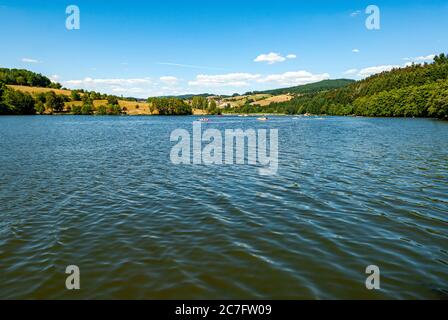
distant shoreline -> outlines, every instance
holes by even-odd
[[[254,118],[262,116],[273,117],[281,117],[302,118],[304,119],[317,117],[336,118],[354,118],[377,119],[421,119],[436,120],[441,121],[448,122],[448,119],[443,119],[435,117],[405,117],[371,116],[349,115],[312,115],[304,116],[306,115],[282,114],[270,114],[266,113],[254,114],[233,114],[211,115],[204,114],[202,115],[195,114],[187,115],[170,115],[148,114],[132,114],[110,115],[101,115],[97,114],[83,115],[79,115],[71,113],[54,113],[52,114],[44,114],[22,115],[0,115],[0,118],[5,117],[54,117],[68,116],[87,117],[105,117],[109,118],[124,117],[158,117],[162,118],[167,117],[197,117],[195,118],[206,117],[220,118],[227,117],[250,118]]]

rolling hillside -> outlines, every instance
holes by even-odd
[[[277,95],[290,94],[294,94],[298,95],[303,94],[313,93],[330,90],[341,88],[351,84],[355,82],[355,80],[345,79],[338,79],[334,80],[324,80],[319,82],[303,85],[293,87],[262,91],[250,92],[245,95],[258,94],[266,94]]]

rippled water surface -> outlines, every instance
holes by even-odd
[[[448,122],[419,119],[317,118],[277,117],[262,123],[253,118],[217,117],[203,127],[212,128],[279,128],[279,168],[277,176],[260,176],[255,166],[175,166],[170,163],[170,133],[177,128],[191,129],[194,117],[119,117],[35,116],[31,117],[0,117],[0,298],[123,298],[130,299],[263,298],[286,299],[317,298],[447,298],[448,287]],[[81,268],[81,291],[75,292],[65,290],[65,267],[74,264]],[[381,269],[381,291],[372,292],[365,289],[365,267],[376,264]]]

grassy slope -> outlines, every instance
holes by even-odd
[[[150,115],[149,104],[145,102],[136,102],[123,100],[119,100],[119,104],[121,108],[126,108],[126,113],[130,115]],[[19,91],[25,92],[34,95],[41,93],[45,93],[51,91],[61,95],[70,96],[71,94],[71,90],[64,90],[47,88],[33,87],[12,85],[8,85],[9,88]],[[107,105],[107,100],[94,100],[94,107],[98,107],[102,105]],[[73,102],[66,102],[65,105],[66,107],[74,105],[80,105],[83,103],[80,101]]]
[[[56,94],[61,95],[70,96],[72,91],[68,90],[55,89],[49,88],[34,87],[15,85],[7,85],[7,87],[8,87],[15,90],[28,93],[34,95],[41,93],[45,93],[51,91],[55,92]]]

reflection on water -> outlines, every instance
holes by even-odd
[[[253,118],[216,117],[202,127],[222,129],[243,128],[279,128],[279,170],[277,176],[260,176],[253,166],[173,166],[169,160],[171,131],[177,128],[191,129],[193,117],[0,117],[0,298],[312,298],[443,298],[448,294],[448,122],[421,119],[307,118],[277,117],[262,123]],[[77,264],[81,270],[81,290],[75,293],[65,290],[65,266]],[[366,266],[372,264],[381,267],[381,291],[367,291],[364,286]]]

